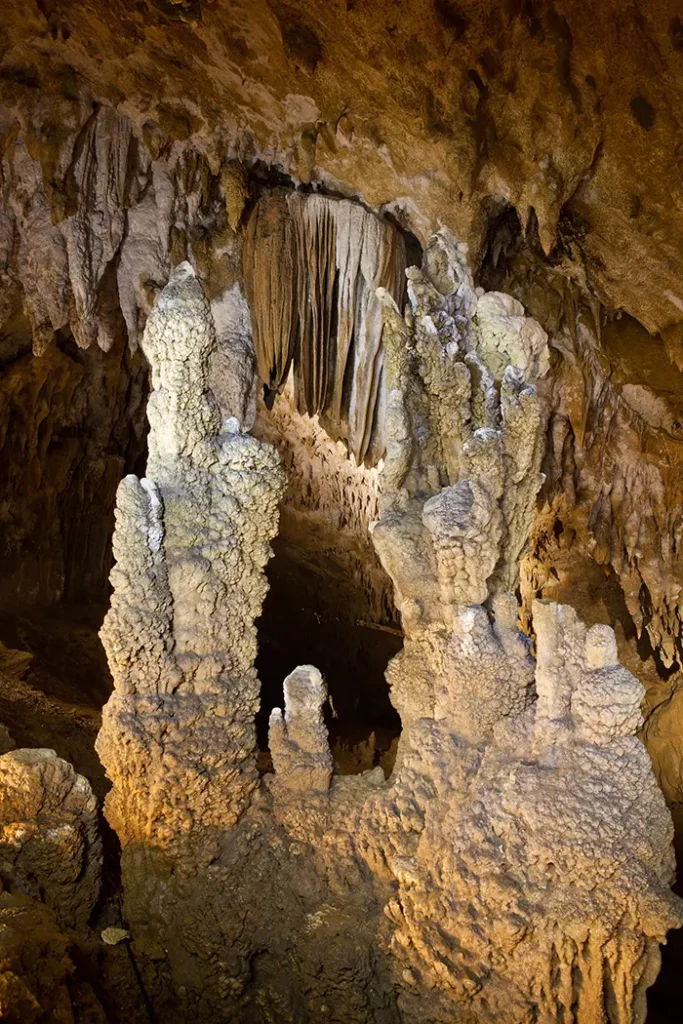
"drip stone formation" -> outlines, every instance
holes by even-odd
[[[75,972],[72,943],[74,936],[84,931],[101,889],[102,845],[98,824],[98,804],[89,783],[51,749],[13,749],[12,739],[6,733],[0,758],[0,1020],[32,1024],[47,1020],[61,1022],[73,1021],[74,991],[70,986]],[[96,1014],[102,1010],[89,984],[80,984],[79,1001],[82,1012]]]
[[[385,454],[380,467],[379,514],[371,538],[394,587],[406,641],[386,672],[402,727],[395,769],[387,779],[379,766],[357,775],[335,775],[325,722],[326,682],[316,666],[302,664],[284,679],[284,705],[270,714],[272,770],[257,776],[254,718],[259,702],[255,626],[267,589],[265,574],[285,480],[274,447],[249,435],[235,417],[222,421],[208,382],[215,330],[210,306],[190,264],[177,266],[148,319],[141,345],[152,368],[148,475],[124,477],[117,498],[112,602],[102,633],[116,687],[104,711],[98,749],[112,784],[105,811],[121,841],[125,915],[145,989],[163,1021],[397,1024],[530,1024],[643,1024],[646,990],[656,976],[666,932],[683,923],[681,904],[673,894],[672,824],[645,749],[638,739],[642,686],[618,661],[614,633],[606,626],[585,627],[571,608],[542,601],[533,604],[534,644],[518,627],[516,588],[539,488],[546,422],[543,394],[549,359],[546,334],[512,297],[474,289],[463,248],[443,229],[427,242],[422,268],[408,268],[406,313],[399,288],[378,275],[379,253],[366,275],[361,306],[380,309],[383,365]],[[257,355],[275,393],[285,384],[293,326],[283,303],[257,313]],[[329,392],[318,373],[321,335],[309,324],[304,411],[322,412]],[[333,247],[330,210],[311,213],[323,263],[340,267],[340,232]],[[277,293],[271,252],[254,287]],[[281,240],[282,199],[262,214]],[[331,292],[319,304],[330,316]],[[267,233],[256,225],[253,247]]]
[[[260,377],[272,398],[283,391],[292,366],[297,410],[317,416],[333,440],[343,439],[356,460],[375,463],[383,452],[384,391],[381,387],[384,354],[382,306],[376,291],[382,287],[401,305],[405,286],[406,249],[402,234],[389,223],[352,201],[275,189],[259,199],[247,227],[244,250],[244,269],[252,314],[254,343]]]
[[[97,750],[115,786],[107,800],[107,815],[123,841],[163,848],[186,843],[190,856],[208,855],[205,836],[234,825],[247,806],[257,782],[254,718],[259,704],[255,625],[267,587],[263,572],[277,526],[277,504],[285,482],[275,450],[243,433],[235,417],[221,423],[219,408],[208,385],[208,361],[217,341],[210,307],[190,264],[178,265],[146,324],[143,347],[152,367],[153,392],[148,403],[150,431],[147,478],[125,477],[118,490],[112,581],[115,593],[101,633],[117,688],[105,708]]]

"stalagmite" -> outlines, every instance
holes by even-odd
[[[71,958],[74,936],[83,935],[99,895],[102,855],[97,801],[87,780],[50,749],[20,749],[5,752],[0,758],[0,1019],[19,1024],[34,1024],[46,1020],[73,1022],[76,1004],[93,1014],[92,1020],[99,1020],[103,1011],[88,985],[82,986],[78,999],[69,985],[76,968]]]
[[[389,667],[393,700],[401,714],[404,728],[434,705],[433,681],[445,673],[456,680],[454,644],[460,631],[477,647],[476,636],[498,648],[484,611],[473,616],[472,606],[492,603],[492,610],[509,604],[507,593],[516,586],[519,558],[533,520],[535,497],[542,480],[539,470],[543,448],[544,414],[532,379],[527,381],[518,367],[500,365],[501,338],[512,335],[520,344],[509,349],[525,361],[536,352],[539,376],[547,370],[546,339],[539,326],[512,307],[495,332],[485,332],[475,312],[492,301],[489,295],[477,299],[462,251],[447,232],[440,232],[427,246],[423,271],[409,270],[410,315],[404,320],[391,298],[384,293],[387,355],[387,452],[384,493],[380,501],[381,517],[372,530],[373,541],[393,582],[406,633],[405,648]],[[510,702],[520,710],[519,699],[498,683],[480,704]],[[526,660],[521,639],[505,649],[504,661],[515,652],[521,668]],[[479,698],[464,687],[461,699],[476,705]],[[412,680],[417,671],[428,689],[416,688]],[[519,678],[522,693],[528,689],[528,670]],[[503,616],[514,635],[514,614]],[[486,359],[490,351],[497,353],[489,370]],[[495,719],[497,711],[490,707],[482,714]],[[403,664],[409,683],[403,685]],[[494,386],[497,371],[500,396]]]
[[[102,849],[98,826],[97,801],[87,780],[50,749],[15,749],[0,756],[0,855],[4,883],[11,882],[11,888],[43,900],[54,913],[59,924],[66,929],[75,929],[86,925],[99,891]]]
[[[537,644],[536,667],[516,623],[515,566],[533,519],[533,498],[540,484],[539,467],[543,417],[533,383],[548,368],[542,332],[504,297],[482,296],[475,306],[505,312],[495,332],[474,314],[477,352],[486,365],[456,394],[463,440],[459,481],[449,471],[447,440],[434,422],[427,434],[441,449],[407,451],[403,437],[416,437],[415,422],[435,381],[444,380],[444,361],[466,358],[472,335],[457,312],[474,304],[461,252],[444,231],[426,251],[423,273],[414,275],[405,327],[393,303],[386,301],[391,364],[388,432],[401,456],[372,537],[394,581],[406,629],[406,646],[389,668],[404,727],[398,765],[388,799],[376,801],[380,819],[369,826],[369,835],[392,836],[384,855],[399,886],[390,905],[393,944],[404,985],[399,1003],[404,1019],[417,1020],[428,1004],[430,1021],[451,1021],[455,1003],[460,1020],[481,1021],[555,1020],[637,1022],[645,1020],[645,990],[660,968],[658,944],[681,918],[680,906],[667,887],[673,876],[672,827],[644,748],[634,735],[641,721],[642,686],[618,663],[613,630],[599,626],[586,631],[571,608],[538,603],[533,607]],[[501,382],[498,429],[474,427],[468,403],[487,371]],[[491,357],[511,330],[525,347],[507,349],[529,376]],[[462,291],[435,286],[434,260],[452,267]],[[415,794],[408,815],[401,811],[400,793]],[[409,373],[414,350],[419,352],[418,373]],[[432,493],[439,478],[447,485]]]
[[[332,773],[332,763],[322,711],[327,695],[321,673],[313,666],[300,666],[284,680],[285,715],[278,707],[271,713],[269,729],[269,743],[277,778],[293,789],[310,789],[324,791],[328,789]]]
[[[254,716],[259,702],[259,685],[254,666],[256,643],[254,623],[267,589],[262,573],[277,524],[277,503],[284,483],[275,450],[243,433],[234,417],[221,425],[218,407],[208,385],[208,361],[216,339],[209,305],[189,263],[177,267],[146,325],[143,347],[152,367],[152,394],[147,408],[151,426],[147,478],[124,477],[118,492],[113,601],[102,631],[116,688],[105,709],[97,748],[114,785],[107,799],[107,812],[123,842],[152,843],[164,848],[186,837],[200,853],[195,832],[235,824],[256,784]]]
[[[21,1024],[675,1024],[683,995],[683,748],[683,14],[672,0],[547,0],[3,0],[0,27],[0,1021]]]
[[[148,479],[124,479],[119,490],[113,602],[103,633],[116,683],[97,742],[113,784],[106,811],[122,840],[126,922],[147,982],[153,985],[159,960],[167,958],[165,1012],[168,1020],[319,1021],[333,1012],[341,1022],[465,1024],[595,1023],[640,1024],[666,932],[683,922],[681,904],[669,889],[673,868],[671,822],[644,748],[636,738],[642,687],[617,659],[614,635],[608,627],[585,628],[568,606],[535,603],[536,649],[518,627],[514,587],[538,492],[545,412],[539,389],[547,367],[546,335],[508,297],[475,293],[463,248],[443,229],[427,245],[422,269],[409,269],[407,313],[381,288],[386,358],[386,456],[372,540],[394,584],[406,642],[387,672],[403,727],[395,770],[388,780],[379,766],[354,776],[335,775],[324,718],[325,682],[314,665],[301,665],[284,680],[284,705],[270,714],[272,772],[256,782],[253,719],[258,700],[253,624],[266,588],[263,574],[283,481],[274,449],[243,434],[234,418],[221,427],[205,374],[214,335],[208,307],[191,267],[181,264],[155,306],[142,342],[154,369]]]

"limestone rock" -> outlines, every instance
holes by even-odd
[[[269,392],[282,392],[293,363],[294,385],[298,411],[319,416],[333,440],[344,439],[357,462],[376,462],[385,449],[380,429],[383,419],[383,359],[381,306],[374,292],[380,287],[401,304],[406,257],[404,241],[399,231],[356,203],[347,200],[275,190],[259,200],[248,223],[244,252],[245,277],[253,316],[254,342],[260,377]]]
[[[681,800],[680,666],[683,661],[682,385],[681,16],[662,0],[643,6],[419,0],[412,3],[164,0],[126,4],[6,0],[0,32],[0,535],[0,604],[38,606],[105,595],[115,490],[118,485],[113,602],[104,630],[115,686],[98,744],[114,786],[106,809],[124,844],[125,899],[143,970],[164,1019],[271,1021],[513,1021],[641,1022],[664,930],[681,919],[670,893],[670,828],[638,731],[642,693],[622,661],[646,681],[644,734],[668,799]],[[259,437],[278,435],[289,471],[289,540],[308,532],[303,558],[322,541],[339,551],[335,580],[359,582],[361,604],[393,624],[392,579],[407,641],[387,672],[404,727],[393,776],[335,777],[321,713],[323,686],[312,668],[289,682],[283,718],[273,720],[274,778],[258,783],[253,719],[259,703],[255,630],[284,481],[275,451],[249,434],[256,412],[256,365],[272,417],[259,410]],[[13,795],[2,837],[4,870],[32,893],[43,886],[61,921],[82,921],[91,896],[89,803],[56,757],[1,756]],[[63,939],[47,908],[15,892],[2,894],[1,1014],[71,1021]],[[150,461],[142,477],[147,358],[152,370]],[[368,556],[371,519],[380,564]],[[346,464],[339,438],[361,465]]]
[[[8,752],[15,748],[16,745],[13,740],[7,728],[4,724],[0,723],[0,755]]]
[[[277,503],[284,483],[275,450],[240,431],[222,431],[220,412],[208,384],[209,359],[216,342],[210,306],[190,264],[178,265],[147,323],[142,346],[152,366],[152,394],[147,408],[151,426],[147,478],[126,477],[119,486],[112,580],[115,593],[102,632],[116,689],[105,708],[97,748],[114,786],[107,800],[107,814],[124,842],[152,842],[161,847],[192,838],[197,830],[234,824],[246,806],[257,782],[254,721],[260,687],[253,664],[256,653],[255,621],[268,588],[262,573],[270,553],[269,543],[277,526]],[[187,846],[190,856],[206,856],[199,842]]]
[[[4,880],[11,879],[11,888],[44,901],[52,910],[60,926],[66,929],[85,928],[99,892],[102,850],[97,817],[97,803],[88,781],[50,749],[16,749],[0,756],[0,856]]]
[[[145,445],[144,411],[147,389],[144,359],[130,355],[121,321],[112,347],[106,353],[96,347],[80,352],[70,337],[50,338],[51,345],[39,358],[31,354],[30,328],[20,313],[0,340],[0,485],[4,496],[0,513],[3,572],[0,582],[0,603],[10,611],[53,605],[61,600],[105,602],[116,489],[121,474],[135,464]]]
[[[130,933],[125,929],[111,926],[106,928],[101,932],[100,936],[103,942],[108,945],[117,945],[121,942],[130,939]]]
[[[0,1016],[11,1024],[32,1024],[47,1019],[63,1024],[70,1024],[74,1017],[67,981],[74,970],[68,955],[68,939],[58,928],[53,915],[47,907],[25,895],[2,892],[0,896]]]
[[[307,789],[324,791],[328,789],[332,773],[332,760],[329,747],[327,730],[322,717],[322,708],[327,698],[327,692],[320,672],[313,666],[300,666],[284,680],[285,714],[278,708],[274,709],[270,716],[269,743],[277,780],[292,789]]]
[[[361,196],[374,208],[385,203],[424,240],[444,221],[478,253],[485,242],[489,220],[507,203],[517,208],[523,227],[535,225],[546,253],[571,229],[576,269],[585,267],[593,291],[605,294],[607,306],[626,309],[652,332],[664,330],[673,338],[680,324],[680,215],[669,189],[678,176],[680,20],[663,1],[650,4],[642,17],[626,16],[613,31],[622,6],[611,0],[596,14],[583,2],[561,11],[549,7],[530,13],[523,7],[419,0],[397,18],[394,5],[250,3],[248,7],[223,0],[134,7],[99,4],[84,20],[77,0],[65,0],[56,11],[11,0],[6,11],[3,89],[7,126],[18,122],[19,134],[8,149],[38,156],[37,176],[45,182],[45,202],[27,205],[27,219],[46,242],[40,250],[58,272],[48,275],[61,285],[44,293],[31,289],[38,325],[69,316],[70,290],[80,323],[87,323],[92,300],[83,301],[82,288],[101,284],[103,264],[122,234],[114,199],[131,212],[157,201],[169,220],[146,241],[163,258],[164,226],[185,227],[188,209],[163,174],[187,142],[210,158],[215,176],[237,184],[216,189],[222,207],[230,194],[230,219],[235,224],[242,190],[231,170],[245,153],[303,182]],[[152,184],[137,159],[143,146],[162,172]],[[101,237],[82,220],[91,195],[103,228]],[[124,232],[124,247],[140,248],[146,232]],[[22,230],[25,260],[38,256]],[[131,128],[111,122],[123,110]],[[144,289],[142,273],[127,296]],[[151,35],[160,42],[145,50],[144,40]],[[2,232],[11,252],[12,228]],[[11,218],[24,219],[18,202]],[[643,56],[657,50],[655,64]]]
[[[317,668],[303,664],[284,680],[284,708],[271,715],[270,741],[274,772],[258,785],[250,773],[256,691],[232,684],[222,699],[223,721],[204,695],[220,692],[221,650],[238,660],[241,679],[253,680],[253,620],[259,606],[214,583],[223,579],[223,547],[205,548],[198,566],[194,537],[240,497],[239,479],[224,471],[221,492],[211,475],[222,446],[251,446],[262,475],[247,516],[260,532],[263,558],[251,557],[251,536],[236,515],[218,536],[235,538],[234,557],[247,569],[235,582],[262,597],[264,566],[282,477],[272,450],[237,430],[215,435],[220,421],[206,385],[206,361],[213,341],[208,305],[190,268],[180,266],[148,322],[144,344],[155,362],[149,480],[124,480],[119,493],[114,600],[104,633],[117,683],[98,742],[115,785],[107,810],[123,840],[126,918],[148,976],[157,977],[161,959],[176,1019],[320,1020],[333,1009],[338,1019],[381,1024],[416,1022],[552,1022],[572,1013],[578,1024],[605,1018],[640,1024],[666,932],[683,921],[681,903],[672,893],[672,824],[644,747],[636,737],[643,688],[618,662],[614,633],[604,626],[584,627],[570,606],[535,603],[536,660],[517,622],[516,568],[533,523],[545,419],[542,398],[520,367],[494,364],[507,350],[525,360],[527,374],[545,371],[543,334],[513,306],[501,303],[512,323],[497,324],[490,345],[473,317],[478,304],[462,249],[443,231],[425,254],[424,268],[408,273],[410,305],[404,317],[383,292],[387,378],[387,454],[372,539],[395,586],[405,628],[405,645],[387,672],[403,726],[394,772],[387,781],[381,768],[346,777],[335,775],[322,709],[327,689]],[[193,712],[176,739],[170,715],[183,699]],[[202,618],[201,585],[213,585],[211,611]],[[198,785],[209,748],[221,754]]]
[[[456,1005],[464,1021],[523,1021],[532,1004],[539,1020],[551,1022],[572,1011],[579,1022],[599,1020],[607,1005],[618,1020],[645,1020],[645,991],[659,968],[658,943],[681,916],[680,904],[668,889],[673,871],[670,818],[653,778],[647,752],[633,735],[641,692],[638,681],[623,669],[594,663],[594,650],[607,636],[588,633],[570,608],[540,605],[536,607],[538,644],[537,702],[522,713],[500,718],[483,753],[457,739],[450,721],[424,719],[414,726],[399,770],[374,829],[391,839],[386,857],[399,886],[387,910],[395,932],[392,945],[403,981],[400,1002],[403,1019],[418,1020],[428,1000],[430,1020],[450,1021]],[[404,832],[391,820],[406,793],[425,794],[402,816]],[[615,700],[614,672],[621,673]],[[558,657],[557,639],[564,645]]]
[[[473,314],[478,305],[464,251],[445,230],[426,251],[423,269],[409,271],[410,310],[404,320],[388,296],[384,296],[388,348],[387,455],[385,486],[380,505],[381,517],[372,527],[373,542],[393,582],[407,637],[405,648],[389,667],[393,699],[402,717],[404,729],[434,706],[434,683],[403,686],[402,677],[460,678],[451,672],[456,649],[446,654],[450,636],[463,632],[472,646],[472,669],[464,676],[477,694],[481,676],[472,670],[484,646],[492,650],[498,645],[485,616],[472,621],[463,606],[482,604],[515,588],[518,562],[533,520],[535,498],[539,488],[545,414],[533,382],[526,382],[517,366],[500,369],[498,339],[506,332],[535,338],[536,356],[528,365],[546,371],[545,335],[533,321],[527,327],[517,308],[500,303],[511,323],[501,321],[489,343],[483,321],[473,329]],[[481,359],[491,352],[500,380],[500,396],[493,387],[494,374]],[[438,290],[433,280],[445,281],[445,293]],[[416,669],[420,660],[432,669]]]

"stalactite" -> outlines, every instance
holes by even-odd
[[[381,427],[383,397],[381,385],[384,361],[381,308],[375,292],[382,287],[401,305],[406,252],[402,235],[392,226],[358,204],[345,200],[277,189],[259,199],[248,223],[244,253],[244,269],[252,312],[254,341],[260,377],[269,392],[282,392],[293,363],[296,401],[299,412],[318,415],[333,440],[344,440],[356,461],[374,463],[385,453]]]

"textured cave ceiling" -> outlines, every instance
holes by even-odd
[[[683,19],[679,0],[60,0],[4,0],[0,21],[0,752],[20,744],[0,765],[4,791],[31,797],[0,805],[0,860],[9,848],[27,918],[16,930],[28,948],[43,934],[30,829],[36,806],[80,824],[81,839],[58,853],[63,888],[45,891],[61,928],[79,927],[93,988],[113,1023],[169,1020],[430,1022],[524,1021],[643,1022],[665,932],[683,919],[669,889],[673,868],[669,807],[683,808]],[[105,849],[105,890],[92,926],[130,924],[132,944],[108,951],[83,930],[99,892],[100,849],[94,796],[61,757],[90,779],[122,844],[121,877],[107,877],[119,853]],[[45,943],[30,1021],[56,1000],[79,1007],[83,990],[66,992],[66,941],[57,930]],[[0,1018],[6,989],[13,924],[0,935]],[[117,486],[116,566],[107,587]]]
[[[433,230],[445,224],[467,245],[476,282],[515,295],[550,334],[552,365],[546,480],[522,599],[568,591],[580,596],[581,612],[616,619],[601,591],[584,598],[571,569],[586,558],[617,578],[625,599],[624,634],[644,633],[666,669],[681,660],[680,472],[683,413],[679,367],[683,367],[683,133],[683,20],[675,2],[640,4],[508,0],[504,3],[443,0],[248,0],[111,0],[6,0],[0,31],[0,357],[16,386],[2,436],[14,443],[6,462],[12,494],[33,510],[30,528],[21,512],[9,525],[6,564],[31,565],[29,550],[49,546],[28,583],[22,567],[10,594],[31,592],[53,600],[82,587],[107,537],[80,526],[82,553],[60,539],[74,530],[68,495],[101,493],[84,501],[111,531],[116,477],[134,467],[143,450],[144,367],[136,347],[153,301],[176,263],[191,258],[214,306],[221,342],[251,373],[251,339],[224,316],[237,287],[250,297],[257,352],[269,360],[260,324],[273,328],[270,301],[290,316],[285,294],[295,281],[279,271],[293,255],[277,245],[260,270],[247,244],[279,185],[353,198],[402,229],[411,263]],[[83,373],[80,365],[103,364],[101,396],[91,384],[72,402],[51,365],[58,361],[65,380]],[[348,437],[357,456],[367,448],[372,401],[357,423],[323,423],[333,436]],[[25,382],[23,359],[32,343],[46,357]],[[106,551],[95,568],[91,590],[103,589],[109,561]],[[96,420],[108,401],[118,428]],[[43,412],[62,402],[64,423]],[[242,274],[242,238],[253,271]],[[366,370],[368,393],[375,395],[377,375]],[[49,509],[49,529],[39,530],[42,508]],[[237,319],[246,324],[250,313],[243,302]],[[318,408],[317,393],[299,407]]]
[[[288,4],[272,0],[112,0],[108,3],[78,0],[6,0],[0,32],[0,93],[7,106],[1,130],[6,145],[20,122],[28,134],[31,154],[39,159],[55,215],[68,206],[68,174],[73,145],[95,104],[113,105],[139,125],[152,152],[175,140],[191,138],[216,169],[230,155],[279,167],[298,181],[358,195],[375,208],[386,203],[421,239],[442,222],[469,243],[475,260],[482,255],[489,220],[507,204],[515,206],[523,224],[536,226],[544,250],[570,262],[568,271],[586,284],[608,308],[625,310],[653,333],[660,333],[676,357],[683,335],[683,134],[683,21],[677,0],[644,3],[526,0],[316,0]]]

